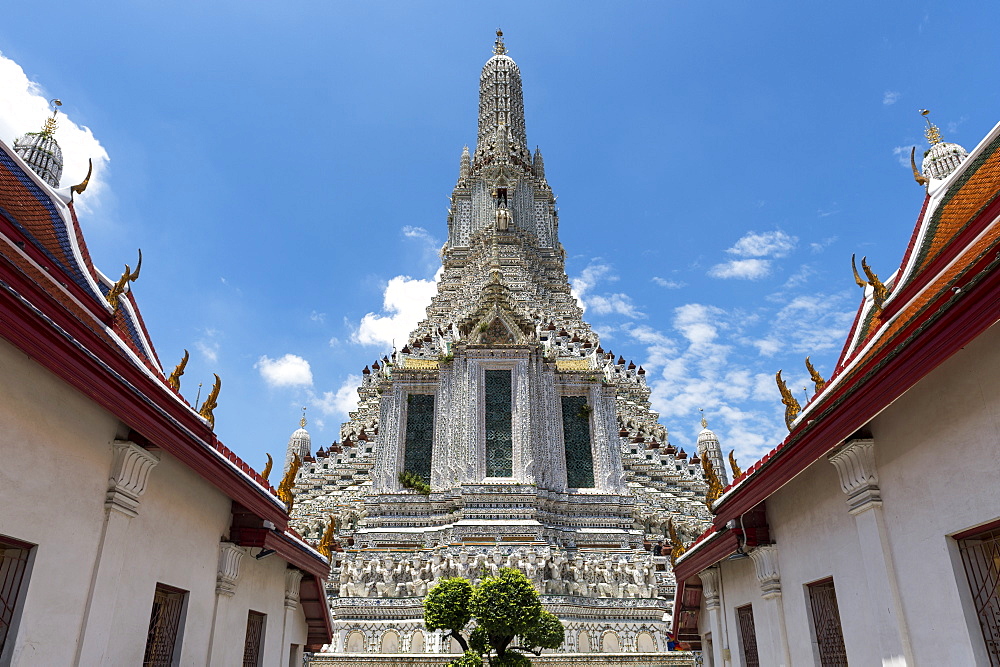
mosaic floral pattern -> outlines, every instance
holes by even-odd
[[[431,478],[431,465],[434,423],[434,394],[410,394],[407,398],[407,409],[404,466],[404,470],[420,475],[424,480],[429,482]]]
[[[513,475],[512,436],[512,409],[511,392],[512,382],[510,370],[485,370],[485,377],[486,461],[486,477],[509,477]]]
[[[567,486],[574,488],[594,488],[594,472],[590,426],[590,409],[585,396],[561,396],[562,418],[567,476]]]

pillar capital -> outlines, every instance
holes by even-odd
[[[113,444],[114,456],[105,503],[107,509],[117,511],[129,517],[137,516],[140,499],[146,489],[149,474],[159,461],[159,457],[131,441],[115,440]]]
[[[882,504],[875,461],[874,440],[867,438],[847,441],[827,458],[838,471],[842,490],[848,496],[847,503],[850,514],[855,515]]]
[[[720,606],[719,584],[720,578],[719,572],[717,567],[711,567],[699,573],[699,577],[702,583],[702,592],[707,610],[718,609]]]
[[[285,570],[285,605],[286,609],[293,610],[298,607],[300,599],[300,583],[303,577],[303,572],[293,568],[289,568]]]
[[[776,545],[765,545],[756,547],[749,554],[755,565],[756,573],[764,599],[768,599],[781,595],[780,574],[778,564],[778,553]]]
[[[221,542],[220,547],[217,576],[216,593],[230,598],[235,594],[237,581],[240,573],[240,567],[242,559],[245,554],[244,549],[231,542]]]

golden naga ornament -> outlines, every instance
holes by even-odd
[[[273,464],[273,460],[270,454],[266,452],[267,460],[266,465],[261,473],[261,477],[266,481],[268,480]]]
[[[852,254],[851,262],[853,274],[856,283],[859,287],[864,288],[869,284],[867,281],[861,278],[858,272],[855,261],[856,255]]]
[[[285,503],[288,514],[291,514],[294,501],[294,497],[293,490],[295,486],[295,478],[301,466],[302,461],[298,454],[295,454],[290,466],[279,485],[277,492],[278,498]]]
[[[168,378],[168,384],[176,391],[180,391],[180,377],[184,374],[189,358],[189,352],[185,348],[183,357]]]
[[[119,299],[123,294],[129,291],[129,283],[134,282],[139,278],[142,262],[141,248],[138,252],[138,262],[135,272],[131,271],[130,266],[126,264],[124,272],[108,293],[106,299],[113,310],[117,310]]]
[[[785,406],[785,422],[788,429],[791,430],[794,421],[801,411],[801,406],[788,388],[781,376],[782,371],[780,369],[776,375],[776,382],[782,397],[782,402]]]
[[[89,181],[91,177],[93,168],[92,159],[88,158],[88,171],[84,180],[79,184],[71,186],[70,190],[74,194],[82,194],[86,189],[89,184]]]
[[[215,422],[214,411],[218,404],[218,397],[221,387],[221,380],[218,374],[214,374],[215,378],[215,382],[208,396],[200,407],[199,414],[209,422],[210,427],[214,429]]]
[[[729,454],[729,461],[733,476],[734,481],[740,477],[743,473],[743,472],[738,465],[735,456],[735,450],[731,450]]]
[[[712,505],[722,494],[723,490],[723,486],[712,465],[707,458],[701,458],[701,463],[705,477],[709,487],[706,493],[705,502],[709,509],[712,510]]]
[[[809,356],[806,356],[805,363],[806,367],[814,384],[816,393],[822,392],[826,385],[826,380],[822,377],[811,363]]]
[[[862,268],[865,273],[869,283],[873,289],[873,299],[875,307],[880,310],[882,307],[888,295],[888,289],[866,263],[866,257],[863,257],[861,262]]]
[[[668,532],[671,545],[670,557],[672,566],[676,564],[677,559],[686,552],[687,549],[682,541],[679,537],[673,523],[671,518],[668,522]]]
[[[329,515],[329,522],[325,530],[317,547],[318,551],[329,560],[332,556],[335,544],[336,519],[331,515]]]
[[[915,163],[915,154],[916,146],[911,147],[910,162],[911,167],[914,178],[917,183],[922,186],[926,186],[930,181],[920,173]]]

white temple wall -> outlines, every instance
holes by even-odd
[[[996,463],[1000,434],[1000,326],[995,325],[893,403],[870,423],[881,504],[851,516],[836,468],[824,456],[766,500],[769,529],[777,547],[783,612],[792,664],[818,664],[807,584],[829,577],[833,578],[848,659],[851,664],[989,664],[954,534],[1000,519],[1000,486],[996,482]],[[742,664],[735,608],[752,601],[761,664],[781,664],[773,618],[759,610],[765,603],[751,560],[721,561],[722,603],[733,666]],[[702,635],[711,631],[717,652],[722,652],[703,601],[699,625]],[[884,517],[881,530],[876,519],[879,511]]]
[[[159,460],[150,471],[134,517],[104,507],[114,460],[113,441],[124,436],[119,421],[0,339],[0,515],[0,535],[35,544],[19,621],[0,663],[17,665],[142,664],[155,587],[159,582],[188,592],[180,626],[181,640],[178,664],[208,664],[210,642],[221,661],[213,664],[237,664],[242,657],[249,608],[267,614],[263,665],[287,662],[290,643],[305,644],[306,624],[300,607],[285,620],[285,562],[274,554],[258,562],[250,554],[242,557],[233,597],[216,596],[220,541],[229,529],[232,501],[161,449],[153,452]],[[219,604],[212,639],[217,597]]]

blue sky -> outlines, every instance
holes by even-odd
[[[567,271],[605,348],[647,367],[654,403],[675,445],[691,450],[703,407],[712,427],[745,464],[779,442],[786,432],[773,375],[781,367],[793,387],[806,386],[805,355],[828,376],[861,296],[850,275],[850,254],[864,255],[882,278],[897,269],[923,200],[906,164],[910,145],[924,146],[919,108],[929,108],[944,137],[971,150],[999,119],[997,5],[979,2],[720,2],[596,2],[420,3],[106,2],[79,9],[75,3],[21,3],[5,9],[0,36],[0,140],[40,127],[46,98],[61,97],[66,118],[57,136],[68,158],[64,187],[81,180],[87,156],[98,158],[97,185],[86,193],[81,222],[97,266],[116,277],[141,246],[145,262],[134,290],[164,366],[171,370],[186,347],[193,354],[181,389],[190,401],[216,371],[224,380],[216,416],[220,439],[255,466],[283,450],[305,404],[315,447],[334,441],[362,367],[389,351],[429,296],[462,146],[475,142],[478,78],[499,25],[522,72],[529,144],[542,147],[549,181],[559,198],[561,240],[568,252]]]

